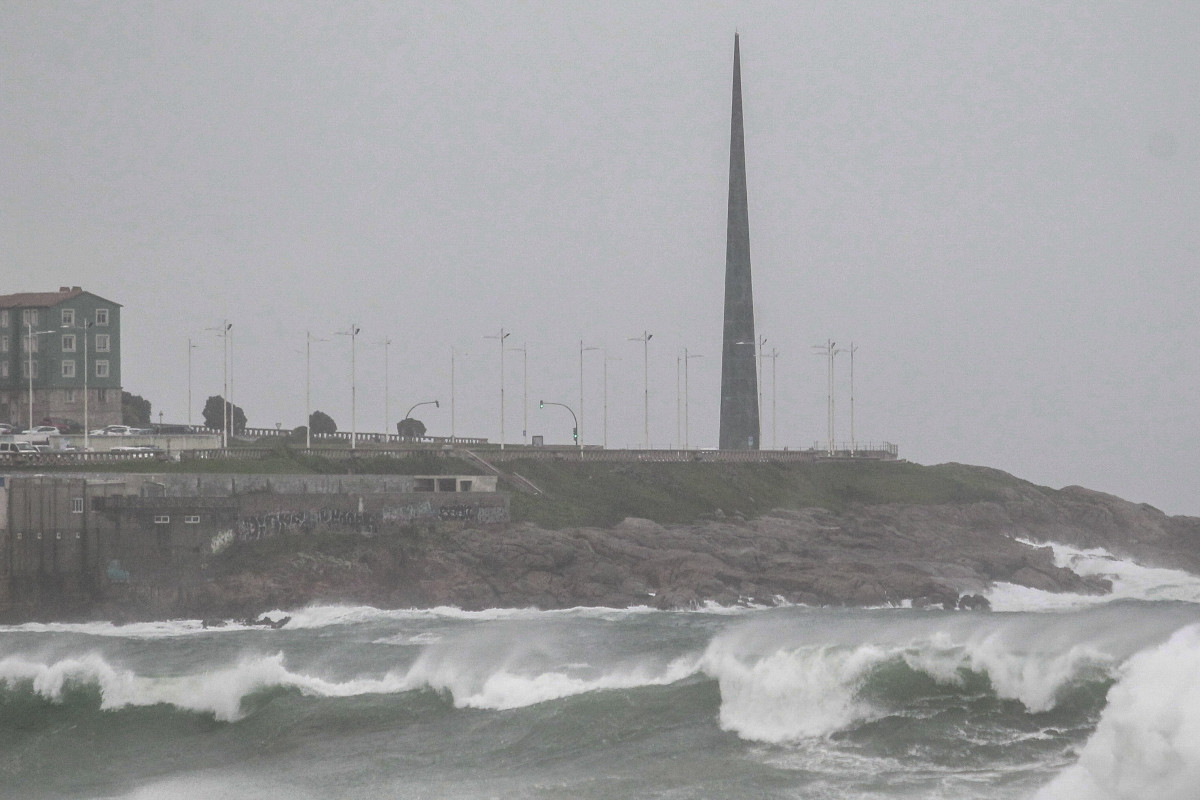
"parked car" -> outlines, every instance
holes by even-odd
[[[6,442],[0,443],[0,455],[12,457],[10,456],[36,455],[38,451],[34,445],[28,442],[20,441],[15,442]]]
[[[0,435],[8,435],[13,433],[17,430],[16,426],[6,423],[0,423]]]
[[[122,425],[109,425],[104,428],[91,431],[89,435],[96,436],[125,436],[132,435],[133,430],[130,426]]]
[[[59,435],[62,433],[57,426],[51,425],[40,425],[22,432],[22,435]]]
[[[121,445],[111,448],[109,452],[116,453],[161,453],[165,452],[162,448],[155,445]]]

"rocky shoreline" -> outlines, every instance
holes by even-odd
[[[528,523],[471,527],[410,528],[393,537],[326,537],[321,546],[243,553],[240,560],[214,564],[207,580],[190,586],[149,587],[91,610],[95,618],[235,618],[315,603],[355,603],[387,608],[454,606],[468,610],[501,607],[569,608],[578,606],[684,608],[708,602],[872,606],[906,603],[951,608],[983,608],[978,595],[998,581],[1054,592],[1106,594],[1110,582],[1055,566],[1052,550],[1019,541],[1103,548],[1148,565],[1173,567],[1200,574],[1200,518],[1168,517],[1155,509],[1077,487],[1056,491],[1029,488],[995,502],[927,505],[865,505],[837,513],[817,508],[777,510],[753,519],[717,512],[695,523],[663,525],[645,519],[627,519],[612,527],[575,527],[550,531]]]

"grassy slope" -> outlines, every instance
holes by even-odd
[[[545,528],[612,525],[627,517],[642,517],[663,523],[688,522],[720,511],[752,517],[775,508],[822,507],[836,512],[852,505],[887,503],[937,504],[997,500],[1015,491],[1036,487],[998,470],[955,464],[924,466],[906,462],[750,463],[585,463],[566,461],[517,460],[498,464],[505,473],[518,472],[546,493],[539,497],[512,491],[512,519],[533,522]],[[148,461],[70,467],[72,472],[225,473],[248,474],[480,474],[477,466],[458,459],[419,454],[402,458],[373,455],[368,451],[351,461],[299,455],[284,447],[263,458],[176,462]],[[512,489],[510,482],[502,478],[501,489]],[[37,467],[37,472],[51,472],[55,468]]]
[[[585,525],[611,525],[630,515],[662,522],[687,522],[721,509],[726,514],[737,512],[750,518],[774,508],[820,507],[836,511],[851,505],[887,503],[938,504],[998,500],[1015,489],[1030,489],[1033,485],[996,470],[952,464],[929,467],[903,462],[842,462],[786,464],[717,464],[713,463],[599,464],[522,461],[505,463],[505,467],[529,479],[547,494],[543,498],[514,493],[512,503],[513,519],[531,521],[548,528]]]

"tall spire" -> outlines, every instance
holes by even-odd
[[[754,323],[742,106],[739,36],[735,33],[730,151],[727,242],[722,363],[721,412],[719,446],[722,450],[759,449],[760,425],[757,391],[756,341]]]

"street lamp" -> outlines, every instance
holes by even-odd
[[[646,331],[642,337],[631,337],[627,339],[630,341],[643,341],[644,350],[644,449],[650,449],[649,441],[649,426],[648,421],[649,417],[648,382],[648,341],[654,336]]]
[[[189,427],[189,433],[191,433],[190,429],[192,422],[192,351],[198,347],[189,336],[188,340],[187,359],[188,387],[187,400],[187,423]],[[85,363],[86,361],[86,352],[85,354]]]
[[[776,363],[779,353],[777,349],[773,347],[771,353],[764,357],[772,359],[772,450],[777,449],[776,439],[777,403],[776,380]]]
[[[351,390],[352,412],[351,419],[352,423],[351,440],[351,449],[356,449],[356,338],[361,330],[357,323],[352,323],[347,331],[337,331],[335,335],[344,335],[349,337],[351,342]]]
[[[684,449],[689,450],[689,421],[688,363],[691,359],[704,357],[700,354],[690,354],[685,346],[683,359],[684,371]]]
[[[29,404],[28,413],[29,422],[28,430],[32,431],[34,426],[33,421],[34,417],[33,410],[33,353],[36,347],[36,336],[48,334],[57,332],[52,330],[38,331],[33,330],[32,321],[25,321],[27,332],[25,345],[27,353],[28,393]]]
[[[438,400],[436,400],[418,402],[409,408],[405,415],[405,419],[411,418],[413,410],[418,407],[431,404],[440,409],[440,404]]]
[[[497,339],[499,343],[500,355],[500,450],[505,449],[505,389],[504,382],[505,374],[504,363],[505,341],[511,334],[502,327],[498,335],[490,335],[483,337],[490,339]]]
[[[826,356],[828,363],[828,385],[827,389],[828,417],[827,423],[828,427],[828,455],[832,457],[835,451],[834,432],[834,356],[844,351],[836,348],[836,343],[832,340],[827,340],[826,344],[813,346],[814,354]]]
[[[522,347],[518,348],[514,347],[508,350],[523,353],[523,428],[522,433],[523,443],[527,444],[528,426],[528,386],[527,355],[527,343],[523,343]]]
[[[587,351],[594,351],[600,349],[596,347],[585,347],[582,339],[580,342],[580,356],[579,360],[580,366],[580,392],[579,415],[581,420],[584,415],[584,353]],[[582,432],[579,430],[579,437],[580,445],[582,448]]]
[[[858,347],[852,341],[848,350],[850,357],[850,434],[851,452],[852,458],[856,453],[856,442],[854,426],[854,355]]]
[[[311,450],[312,444],[312,433],[311,429],[312,421],[311,396],[311,344],[315,341],[320,342],[329,341],[326,339],[314,338],[310,331],[306,331],[306,389],[305,393],[306,401],[306,416],[305,420],[306,438],[306,449]]]
[[[385,337],[382,342],[384,350],[385,407],[385,424],[383,430],[385,441],[390,429],[390,396],[389,373],[389,349],[392,339]]]
[[[209,328],[205,330],[216,331],[218,336],[223,339],[223,374],[222,413],[222,448],[228,448],[230,422],[229,417],[231,412],[230,387],[230,371],[229,366],[231,345],[230,341],[232,324],[225,320],[220,328]]]
[[[84,407],[84,451],[90,450],[89,392],[88,376],[89,365],[88,352],[89,348],[87,331],[94,323],[86,319],[82,325],[77,324],[65,325],[61,327],[69,329],[81,329],[83,333],[83,341],[84,363],[83,367]],[[190,385],[190,349],[189,351],[189,387]]]
[[[608,415],[607,392],[607,366],[610,361],[617,361],[622,360],[618,357],[612,357],[607,355],[607,351],[605,349],[604,354],[603,381],[603,446],[607,450],[607,429]]]
[[[562,407],[566,409],[571,413],[574,423],[573,436],[581,452],[582,450],[582,443],[579,434],[578,418],[573,410],[566,404],[541,400],[538,407],[543,408],[548,405]]]

